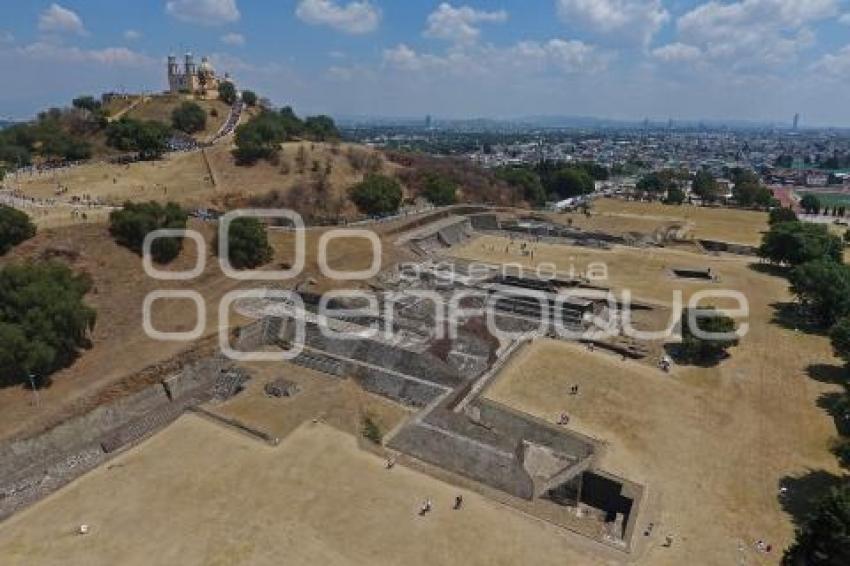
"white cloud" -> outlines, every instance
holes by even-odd
[[[383,60],[385,67],[405,71],[432,71],[462,77],[487,75],[493,77],[512,77],[522,74],[544,73],[553,68],[567,74],[600,71],[605,69],[610,59],[609,55],[598,51],[594,46],[575,40],[551,39],[547,41],[522,41],[508,47],[501,47],[472,45],[448,50],[443,54],[419,53],[404,43],[383,51]]]
[[[236,46],[243,46],[246,42],[245,38],[242,34],[236,33],[228,33],[220,37],[221,41],[227,45]]]
[[[838,22],[845,25],[850,25],[850,13],[845,13],[838,18]]]
[[[63,7],[58,4],[54,3],[39,14],[38,28],[41,32],[54,33],[75,33],[79,35],[85,35],[86,31],[81,18],[73,11]]]
[[[59,45],[48,42],[36,42],[31,44],[16,48],[15,52],[22,57],[37,60],[44,60],[66,62],[91,62],[113,66],[136,67],[154,64],[155,60],[148,56],[123,47],[111,47],[90,50],[77,47]]]
[[[677,25],[679,35],[690,43],[699,46],[710,58],[729,60],[736,67],[767,65],[779,66],[788,64],[803,49],[812,45],[815,39],[814,34],[807,26],[835,15],[838,9],[838,0],[742,0],[738,2],[723,4],[713,1],[700,5],[679,18]]]
[[[850,76],[850,43],[835,53],[827,54],[823,56],[810,67],[815,72],[836,78],[845,78]]]
[[[0,44],[7,44],[14,43],[15,39],[14,35],[10,31],[0,30]]]
[[[141,33],[133,29],[129,29],[124,32],[124,38],[129,41],[134,41],[139,39],[143,36]]]
[[[493,11],[476,10],[468,6],[454,7],[448,3],[443,3],[427,17],[427,27],[424,33],[427,37],[442,39],[458,43],[471,43],[476,41],[480,34],[480,29],[472,24],[485,23],[498,23],[505,22],[508,18],[507,12],[503,10]]]
[[[189,23],[212,26],[235,22],[239,20],[240,14],[235,0],[169,0],[166,4],[166,12],[177,19]]]
[[[362,34],[369,33],[377,29],[381,18],[381,11],[367,0],[352,1],[344,6],[333,0],[301,0],[296,8],[296,16],[306,23],[313,25],[324,25],[349,34]]]
[[[664,7],[661,0],[557,0],[556,6],[558,14],[562,21],[574,27],[585,26],[596,32],[609,35],[621,41],[636,41],[646,45],[650,42],[652,38],[670,18],[670,14]]]
[[[701,56],[702,52],[700,48],[682,43],[676,42],[659,47],[651,51],[653,57],[662,61],[669,62],[690,62],[698,60]]]

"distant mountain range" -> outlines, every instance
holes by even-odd
[[[13,121],[0,119],[0,130],[1,130],[16,123],[16,122]]]

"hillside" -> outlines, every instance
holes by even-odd
[[[164,94],[146,98],[135,105],[125,113],[128,118],[143,120],[152,120],[171,125],[171,117],[174,110],[187,100],[183,97],[167,94]],[[204,141],[216,133],[225,122],[229,114],[230,108],[226,103],[216,100],[192,100],[204,110],[207,116],[206,127],[203,131],[196,133],[193,137],[200,141]]]

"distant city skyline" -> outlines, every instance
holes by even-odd
[[[67,104],[74,95],[115,90],[156,91],[166,90],[165,63],[168,53],[208,55],[219,72],[230,71],[239,82],[300,113],[444,118],[513,118],[532,115],[593,117],[617,120],[751,121],[793,124],[795,114],[800,113],[800,126],[850,127],[850,111],[845,94],[850,84],[850,7],[847,0],[752,0],[703,2],[694,0],[555,0],[530,3],[518,0],[461,2],[364,0],[297,0],[273,3],[256,0],[174,0],[136,3],[99,0],[5,2],[0,27],[0,72],[9,79],[0,93],[0,117],[27,118],[46,107]]]

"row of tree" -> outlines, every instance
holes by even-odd
[[[303,122],[289,106],[276,111],[265,109],[246,123],[236,128],[234,156],[239,165],[251,165],[262,159],[274,160],[278,154],[281,143],[295,139],[306,139],[314,141],[324,141],[338,139],[339,133],[332,118],[323,115],[307,117]]]
[[[830,233],[825,225],[798,222],[791,209],[773,209],[770,214],[770,229],[764,236],[759,251],[760,256],[785,270],[789,278],[791,290],[798,300],[803,310],[819,327],[829,329],[833,350],[850,366],[850,267],[843,262],[843,245],[840,238]],[[783,562],[790,565],[834,565],[850,563],[850,484],[845,482],[841,487],[833,489],[815,503],[813,510],[801,523],[796,532],[795,542],[786,550]],[[842,422],[850,417],[850,397],[849,382],[845,377],[845,389],[835,409]],[[844,436],[833,449],[844,466],[850,466],[850,441]]]
[[[547,200],[557,201],[592,193],[594,189],[595,181],[609,179],[610,171],[605,167],[593,162],[563,163],[546,160],[533,165],[506,166],[496,170],[496,177],[519,191],[525,201],[534,206],[543,205]]]

